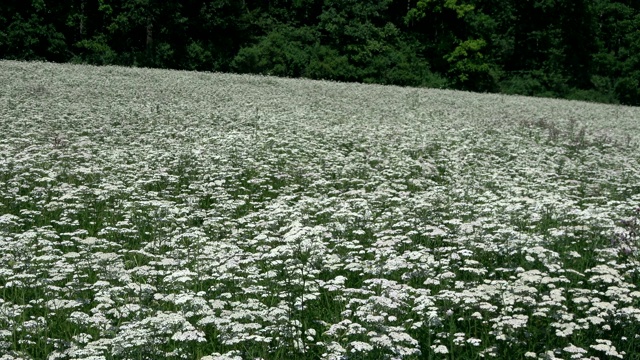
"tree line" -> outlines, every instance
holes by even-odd
[[[0,6],[0,58],[212,71],[267,74],[280,76],[414,86],[450,88],[473,91],[545,96],[640,106],[640,1],[634,0],[180,0],[78,0],[58,1],[36,0],[3,0]]]

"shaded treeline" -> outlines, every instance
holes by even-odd
[[[58,1],[36,0],[4,0],[0,5],[0,58],[84,63],[267,74],[283,76],[417,86],[444,87],[469,90],[558,97],[635,105],[640,105],[640,1],[634,0],[226,0],[80,0]]]

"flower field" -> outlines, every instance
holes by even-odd
[[[640,359],[640,108],[499,95],[223,74],[0,61],[0,359],[591,359]]]

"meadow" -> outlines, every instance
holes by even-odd
[[[0,360],[41,359],[640,359],[640,108],[501,95],[226,74],[0,61]]]

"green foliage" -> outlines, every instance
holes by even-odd
[[[640,105],[640,71],[635,71],[637,72],[632,73],[627,76],[620,79],[616,82],[615,88],[615,92],[618,98],[622,104],[638,106]]]
[[[213,58],[211,52],[208,50],[206,48],[202,41],[195,40],[191,40],[189,44],[186,49],[186,60],[184,66],[186,69],[193,70],[208,70]]]
[[[396,51],[391,51],[384,57],[377,58],[379,61],[374,65],[381,77],[382,83],[387,84],[436,87],[444,87],[444,81],[435,74],[430,71],[427,61],[418,57],[410,51],[410,46],[407,45]]]
[[[117,58],[117,53],[108,45],[106,37],[101,34],[92,39],[87,39],[79,41],[74,45],[81,52],[71,61],[78,62],[87,62],[91,64],[102,65],[113,64]]]
[[[482,39],[468,39],[468,40],[460,42],[453,52],[444,57],[451,65],[449,72],[455,87],[467,90],[494,91],[496,88],[494,78],[490,64],[486,62],[484,55],[480,51],[486,46],[486,42]]]
[[[576,88],[569,90],[565,97],[566,99],[583,101],[599,103],[609,103],[614,104],[618,102],[614,94],[610,94],[606,92],[602,92],[597,90],[591,90],[575,89]]]
[[[337,50],[325,45],[315,44],[311,50],[311,56],[310,61],[303,76],[314,79],[327,79],[343,81],[355,81],[355,74],[357,73],[357,69],[349,63],[347,56],[340,54]]]
[[[425,85],[430,74],[428,61],[418,55],[419,43],[414,42],[395,24],[389,21],[385,16],[391,5],[391,1],[328,1],[322,14],[319,18],[318,28],[322,35],[323,46],[328,46],[336,50],[334,58],[340,59],[341,67],[351,78],[335,78],[339,80],[352,80],[364,82],[403,85]]]
[[[249,73],[258,73],[277,76],[298,77],[302,76],[309,62],[309,54],[307,50],[314,38],[313,31],[307,28],[296,29],[291,27],[282,27],[271,32],[260,40],[257,44],[249,47],[242,48],[232,62],[231,67],[238,72]]]
[[[5,57],[11,59],[40,60],[63,61],[66,45],[64,36],[46,17],[51,10],[47,8],[44,2],[34,0],[12,5],[12,2],[0,6],[0,31],[0,57]]]
[[[500,83],[501,88],[501,92],[508,94],[515,94],[532,96],[542,94],[544,91],[544,87],[540,81],[530,74],[523,74],[509,77],[505,80]]]
[[[328,2],[316,26],[295,27],[288,25],[278,26],[259,39],[256,44],[242,48],[231,64],[232,69],[239,72],[259,73],[282,76],[349,81],[403,85],[426,85],[428,78],[429,70],[427,62],[416,54],[416,44],[409,41],[393,23],[385,22],[382,15],[390,2],[355,2],[347,4],[340,2]],[[352,18],[358,18],[358,21],[348,22]]]
[[[565,97],[569,91],[569,88],[566,84],[566,79],[561,74],[553,73],[547,73],[541,70],[519,73],[508,77],[500,83],[500,89],[503,93],[543,97]]]
[[[411,21],[420,20],[426,17],[428,13],[441,13],[448,10],[446,9],[454,11],[458,18],[463,18],[468,13],[474,10],[475,6],[471,4],[458,4],[458,0],[421,0],[417,2],[416,7],[409,9],[405,18],[405,22],[410,23]]]

